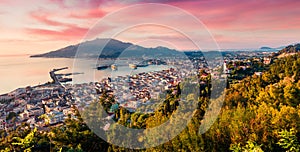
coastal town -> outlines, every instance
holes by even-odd
[[[172,90],[172,93],[177,93],[177,85],[185,78],[194,75],[199,75],[200,79],[199,84],[206,85],[204,79],[211,75],[211,78],[224,80],[233,76],[233,71],[246,71],[253,68],[255,62],[267,65],[272,63],[271,52],[265,53],[256,53],[249,57],[249,54],[227,55],[223,58],[216,58],[216,61],[209,63],[205,61],[204,57],[199,57],[195,56],[189,60],[165,60],[170,68],[159,71],[144,72],[132,75],[119,76],[112,78],[108,77],[98,82],[94,82],[78,84],[71,84],[69,83],[63,84],[59,80],[67,81],[70,79],[63,79],[61,74],[54,75],[53,71],[57,71],[62,69],[55,69],[50,71],[50,75],[54,82],[36,86],[30,86],[23,88],[19,88],[9,93],[0,96],[0,130],[14,130],[23,123],[28,123],[33,128],[44,129],[49,126],[62,125],[65,119],[70,118],[76,119],[76,110],[79,110],[87,106],[91,103],[96,101],[104,90],[113,97],[117,103],[111,107],[109,112],[113,113],[118,107],[123,107],[131,112],[135,112],[140,106],[145,105],[152,104],[151,102],[159,97],[161,93],[167,90]],[[263,72],[256,69],[255,74],[259,76]],[[147,112],[153,112],[151,109]],[[216,63],[223,63],[222,65]]]
[[[159,95],[163,92],[167,90],[172,90],[174,94],[177,93],[177,86],[184,77],[188,77],[189,75],[188,71],[180,71],[182,72],[177,71],[173,68],[168,69],[160,71],[156,71],[145,73],[145,72],[137,74],[130,76],[119,76],[115,78],[104,79],[100,82],[96,84],[96,90],[100,93],[107,91],[111,95],[113,95],[116,101],[121,105],[118,106],[124,107],[133,113],[140,106],[144,104],[151,104],[149,99],[157,99]]]
[[[0,152],[203,152],[300,152],[300,18],[300,0],[239,0],[76,0],[0,0],[0,47]]]

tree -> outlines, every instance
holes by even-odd
[[[11,144],[13,145],[20,146],[24,152],[31,152],[33,147],[34,147],[35,141],[34,139],[35,135],[36,131],[37,133],[37,128],[33,128],[35,129],[33,130],[28,134],[24,137],[26,138],[15,137],[12,139],[16,141]]]
[[[6,120],[10,120],[18,115],[14,112],[11,112],[7,115]]]
[[[240,144],[237,144],[231,145],[230,150],[234,152],[263,152],[263,150],[262,150],[260,145],[258,145],[254,142],[250,141],[248,141],[246,145],[243,147],[240,146]]]
[[[279,136],[280,138],[277,144],[281,146],[284,149],[288,151],[286,152],[299,152],[300,150],[300,146],[296,136],[296,130],[293,128],[288,131],[286,129],[279,132]]]
[[[44,120],[46,126],[48,126],[50,123],[50,119],[48,115],[46,114],[41,114],[43,115],[39,116],[39,118]]]

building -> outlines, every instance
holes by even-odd
[[[27,114],[27,116],[39,116],[43,114],[44,112],[43,108],[37,107],[35,107],[24,111],[25,114]]]
[[[7,94],[3,95],[0,95],[0,101],[8,101],[13,99],[14,97]]]
[[[64,121],[64,116],[66,116],[62,113],[64,112],[55,111],[51,111],[49,115],[48,113],[48,117],[50,118],[50,123],[49,121],[50,125],[51,125],[59,123]]]
[[[260,76],[262,76],[262,72],[255,72],[255,75]]]
[[[263,62],[263,63],[267,65],[272,63],[272,59],[267,57],[264,57]]]
[[[1,117],[0,120],[0,130],[1,130],[5,129],[6,121],[6,117]]]

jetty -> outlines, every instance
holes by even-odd
[[[64,68],[54,69],[49,72],[51,78],[55,84],[60,84],[60,86],[62,82],[68,82],[72,81],[72,78],[66,77],[65,76],[77,75],[78,74],[84,74],[82,73],[77,73],[79,72],[73,73],[68,73],[62,74],[64,73],[57,74],[56,72],[63,70],[68,69],[68,67],[62,67]]]

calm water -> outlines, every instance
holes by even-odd
[[[124,60],[120,60],[114,61],[115,64],[125,66],[118,66],[118,71],[113,71],[109,68],[105,70],[100,71],[95,69],[97,64],[104,65],[112,63],[113,61],[101,61],[98,64],[96,60],[82,59],[78,59],[52,58],[29,58],[29,56],[23,55],[18,56],[0,56],[0,94],[7,93],[17,88],[41,84],[42,84],[52,80],[49,75],[49,71],[55,68],[69,67],[69,69],[61,71],[57,73],[81,72],[85,73],[83,74],[73,76],[73,83],[77,83],[92,82],[97,81],[105,77],[109,76],[113,77],[121,75],[125,75],[143,72],[154,71],[159,70],[166,69],[169,67],[164,65],[156,66],[154,65],[133,70],[128,67],[128,63],[133,63],[133,61]]]

